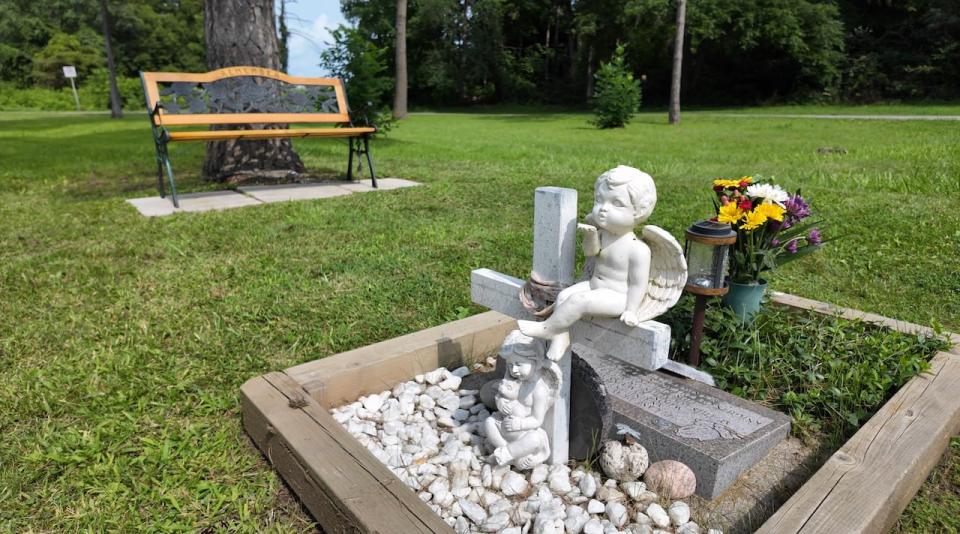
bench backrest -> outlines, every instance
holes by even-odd
[[[260,67],[231,67],[204,73],[154,72],[140,72],[148,110],[156,126],[215,124],[280,123],[300,122],[319,123],[350,123],[349,112],[342,80],[334,78],[311,78],[290,76],[280,72]]]

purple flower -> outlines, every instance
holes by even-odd
[[[798,247],[798,239],[793,239],[787,244],[785,248],[789,253],[793,254],[797,253]]]
[[[795,220],[799,220],[807,217],[811,215],[811,212],[808,203],[798,194],[790,197],[784,204],[788,214]]]
[[[822,241],[822,237],[820,232],[818,228],[813,228],[809,233],[807,238],[810,244],[815,245],[819,245]]]
[[[775,247],[779,245],[780,243],[780,241],[778,239],[774,238],[771,241],[771,245]]]

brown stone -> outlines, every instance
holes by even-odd
[[[682,499],[690,496],[696,491],[696,478],[693,472],[686,464],[673,460],[663,460],[650,465],[644,475],[644,481],[649,489],[664,497],[671,499]]]

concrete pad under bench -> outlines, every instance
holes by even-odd
[[[220,191],[202,192],[178,195],[180,207],[176,209],[169,198],[153,197],[134,199],[127,199],[128,203],[134,206],[144,216],[151,217],[171,215],[180,212],[198,212],[228,209],[262,204],[261,201],[231,190]]]
[[[169,198],[153,197],[126,200],[143,215],[149,217],[170,215],[179,212],[197,212],[227,209],[268,203],[329,198],[347,195],[357,192],[384,191],[423,185],[417,182],[396,178],[382,178],[377,181],[378,185],[376,189],[366,182],[326,182],[295,184],[255,185],[239,187],[236,191],[231,190],[193,193],[178,195],[181,208],[175,208]]]

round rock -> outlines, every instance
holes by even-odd
[[[673,460],[665,460],[651,464],[644,474],[644,481],[648,488],[669,499],[682,499],[693,495],[696,489],[696,477],[690,468],[683,463]]]

